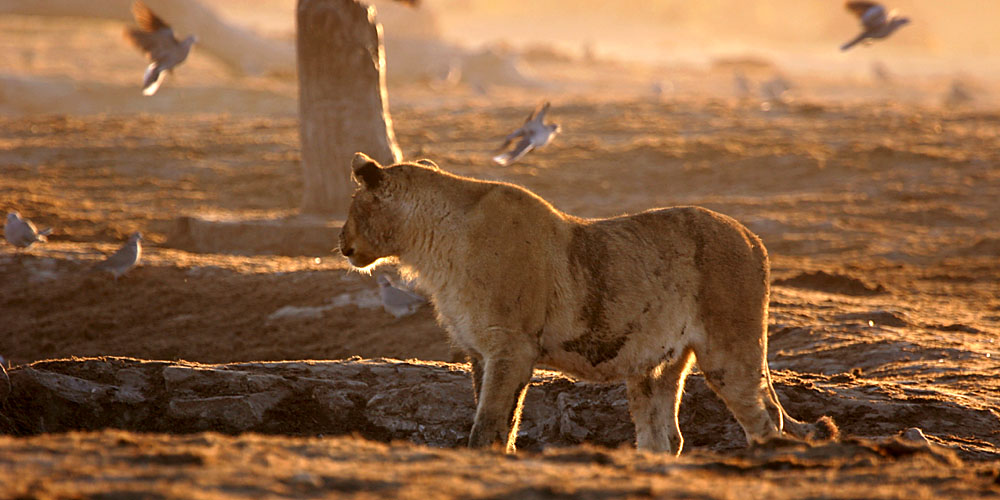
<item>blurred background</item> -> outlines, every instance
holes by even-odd
[[[424,0],[416,10],[387,0],[375,1],[385,33],[391,98],[395,101],[433,104],[454,95],[463,98],[482,96],[492,103],[524,100],[523,86],[535,87],[550,95],[586,95],[589,99],[653,95],[661,97],[709,94],[721,98],[774,98],[768,83],[780,76],[788,98],[899,101],[934,106],[994,107],[997,101],[992,89],[1000,67],[1000,33],[991,26],[1000,14],[1000,4],[963,0],[944,2],[897,1],[889,5],[913,20],[889,39],[841,53],[839,46],[859,33],[858,23],[839,0],[795,0],[690,2],[677,0],[604,2],[598,0],[526,2],[477,0]],[[295,112],[294,47],[295,0],[216,0],[203,3],[223,22],[264,37],[279,50],[282,68],[269,74],[240,74],[212,59],[211,48],[201,43],[172,84],[173,94],[156,101],[118,98],[119,90],[133,97],[133,88],[141,79],[145,59],[119,36],[124,23],[131,23],[126,11],[117,19],[51,17],[18,14],[17,2],[0,3],[0,110],[9,114],[31,112],[186,112],[190,111]],[[192,32],[183,20],[171,20],[179,37]]]

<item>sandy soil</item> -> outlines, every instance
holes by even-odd
[[[39,498],[95,497],[101,492],[169,498],[350,495],[354,496],[540,498],[647,496],[730,498],[747,496],[929,498],[999,495],[995,473],[1000,455],[1000,192],[1000,112],[980,108],[931,106],[885,95],[863,99],[804,98],[768,105],[698,88],[718,89],[732,77],[730,69],[672,74],[682,93],[642,96],[652,72],[624,65],[591,66],[551,59],[535,63],[534,74],[558,83],[543,89],[479,89],[397,85],[392,88],[396,134],[407,158],[427,157],[457,173],[524,184],[569,213],[596,217],[677,204],[698,204],[736,217],[761,236],[773,256],[770,366],[789,377],[823,375],[846,404],[828,408],[835,420],[852,422],[850,399],[874,394],[891,404],[910,404],[914,418],[852,433],[878,440],[918,424],[934,443],[953,448],[958,458],[919,453],[901,459],[875,445],[839,448],[820,459],[776,459],[765,451],[711,455],[694,447],[679,462],[623,450],[573,448],[515,457],[341,438],[303,439],[278,436],[142,435],[114,432],[0,439],[0,483],[8,494]],[[294,214],[302,193],[293,87],[287,82],[237,81],[219,73],[191,71],[164,92],[164,100],[199,92],[203,99],[175,114],[148,114],[160,108],[127,107],[111,114],[64,114],[58,110],[101,111],[60,102],[45,112],[0,117],[0,211],[17,210],[40,226],[55,228],[50,242],[21,253],[0,245],[0,355],[15,365],[48,358],[107,355],[214,362],[379,356],[460,361],[428,309],[399,320],[381,311],[373,279],[350,272],[339,255],[280,256],[195,254],[166,246],[176,216],[209,213],[251,217]],[[551,117],[565,129],[552,145],[503,170],[488,163],[490,152],[543,94],[554,102]],[[117,282],[88,268],[136,229],[147,237],[143,265]],[[102,97],[133,90],[126,56],[109,46]],[[28,78],[86,77],[44,62],[45,46],[16,63]],[[27,47],[53,29],[51,25],[10,19]],[[936,419],[950,413],[921,414],[926,406],[978,415],[967,423]],[[615,95],[610,85],[631,78],[645,82]],[[1,49],[9,54],[18,47],[9,37]],[[592,86],[568,82],[586,73]],[[191,68],[211,66],[196,57]],[[98,23],[109,34],[119,27]]]
[[[699,498],[990,498],[1000,494],[996,470],[984,463],[959,468],[947,452],[918,450],[900,442],[831,444],[808,450],[794,446],[749,450],[725,456],[694,452],[678,460],[627,450],[583,446],[507,456],[498,453],[426,448],[403,443],[386,444],[349,438],[297,438],[250,435],[232,437],[215,434],[178,436],[108,431],[90,434],[75,433],[22,439],[0,438],[0,467],[13,473],[0,479],[5,494],[27,498],[177,498],[195,499],[284,497],[299,498],[391,498],[424,499],[469,498],[512,499]]]

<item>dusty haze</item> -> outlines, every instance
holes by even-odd
[[[979,1],[901,1],[894,4],[914,21],[890,38],[843,53],[837,48],[859,31],[857,23],[836,0],[661,2],[424,0],[417,10],[379,1],[387,41],[388,89],[396,135],[405,159],[431,158],[450,172],[522,184],[569,214],[601,218],[660,206],[699,205],[733,216],[761,237],[773,261],[768,354],[779,397],[792,415],[807,420],[830,414],[849,439],[815,446],[792,443],[746,449],[742,431],[705,386],[695,372],[682,405],[682,432],[691,438],[680,460],[635,452],[622,387],[584,384],[560,398],[567,380],[529,390],[526,428],[553,440],[527,442],[517,457],[447,447],[467,439],[472,413],[469,384],[445,391],[414,384],[374,397],[385,377],[302,377],[294,373],[210,371],[183,361],[225,364],[274,360],[365,358],[350,362],[394,369],[375,357],[408,358],[412,371],[461,371],[467,368],[428,308],[398,319],[383,311],[374,278],[353,272],[333,250],[337,233],[264,247],[236,230],[216,236],[210,249],[177,238],[191,216],[239,219],[296,215],[303,195],[295,71],[242,76],[199,47],[151,99],[139,93],[145,59],[121,40],[122,20],[0,15],[0,214],[12,209],[53,231],[49,242],[19,253],[0,240],[0,350],[14,381],[55,380],[54,386],[18,384],[0,411],[1,496],[32,498],[257,498],[261,497],[530,498],[684,497],[689,498],[995,498],[1000,491],[1000,323],[1000,40],[1000,3]],[[205,1],[226,20],[252,29],[285,50],[294,43],[294,0]],[[552,142],[505,169],[489,162],[497,145],[544,99],[563,132]],[[143,264],[116,282],[90,268],[138,229],[144,236]],[[194,392],[171,391],[153,362],[161,359],[233,382],[221,388],[209,379]],[[428,448],[410,439],[444,411],[451,441]],[[257,434],[234,433],[233,407],[261,418]],[[170,416],[177,405],[203,417],[201,426]],[[303,390],[324,386],[323,400],[348,413],[334,413]],[[294,385],[304,400],[275,397]],[[105,394],[132,395],[128,404],[103,398]]]

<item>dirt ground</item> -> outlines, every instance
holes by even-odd
[[[0,437],[0,466],[13,474],[0,481],[7,496],[25,498],[369,498],[442,499],[449,498],[534,499],[679,498],[860,498],[883,499],[958,498],[995,498],[999,489],[996,469],[981,463],[956,468],[949,455],[908,449],[905,444],[859,442],[827,445],[810,450],[794,447],[745,451],[726,456],[695,452],[678,459],[627,450],[582,446],[508,456],[493,452],[425,448],[404,443],[380,443],[352,438],[303,438],[254,435],[228,436],[208,433],[184,436],[109,431],[85,434],[76,433],[18,439]]]
[[[142,434],[115,431],[0,438],[0,496],[35,498],[244,498],[276,495],[426,498],[583,498],[640,497],[717,498],[968,498],[1000,495],[1000,192],[1000,111],[978,107],[943,106],[884,96],[862,99],[811,98],[800,87],[797,99],[776,103],[711,91],[731,79],[731,71],[691,70],[673,77],[684,92],[645,94],[637,84],[620,93],[605,91],[610,80],[648,79],[649,69],[547,58],[529,67],[554,87],[515,89],[438,88],[421,83],[391,85],[394,127],[406,159],[430,158],[450,172],[523,184],[568,213],[595,218],[669,205],[700,205],[731,215],[761,236],[773,259],[769,365],[787,378],[822,375],[843,402],[826,410],[837,421],[854,422],[850,400],[875,397],[910,409],[910,418],[867,429],[847,426],[854,435],[878,441],[820,447],[819,459],[806,449],[709,452],[692,446],[679,461],[621,449],[574,447],[504,457],[499,454],[366,441],[359,438]],[[42,359],[108,355],[218,363],[242,361],[390,357],[461,362],[428,308],[399,320],[382,311],[374,279],[352,272],[335,253],[289,256],[192,253],[170,247],[169,235],[178,216],[208,214],[242,217],[282,216],[295,213],[302,195],[293,84],[237,80],[210,72],[179,72],[179,80],[164,85],[164,99],[182,100],[188,84],[220,78],[229,90],[205,90],[203,112],[155,113],[140,107],[108,113],[76,113],[71,105],[0,116],[0,211],[17,210],[40,226],[54,228],[49,242],[21,252],[0,244],[0,356],[13,367]],[[543,96],[554,103],[550,116],[564,129],[554,142],[507,169],[489,163],[492,150]],[[118,281],[89,268],[137,229],[146,237],[142,265]],[[945,451],[896,453],[886,439],[915,425]],[[12,22],[25,47],[56,28],[19,18]],[[109,47],[110,91],[131,83],[120,54]],[[22,63],[23,74],[46,79],[59,68]],[[832,94],[821,82],[801,80],[818,94]],[[18,44],[7,39],[0,53],[13,53]],[[253,92],[266,94],[267,105],[255,105]],[[251,112],[224,106],[244,100]],[[921,89],[937,90],[943,84],[923,81]],[[585,72],[593,85],[572,84]]]

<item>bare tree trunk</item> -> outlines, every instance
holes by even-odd
[[[280,41],[265,39],[246,29],[223,22],[213,11],[195,0],[144,0],[147,5],[173,27],[177,36],[182,37],[188,34],[195,34],[200,38],[195,50],[203,50],[210,53],[237,73],[250,74],[292,75],[294,71],[292,47]],[[130,7],[133,0],[0,0],[0,13],[62,17],[81,17],[111,19],[132,22]]]
[[[385,62],[381,28],[375,18],[375,9],[354,0],[299,0],[297,8],[297,53],[299,85],[300,127],[304,181],[303,212],[345,215],[353,189],[349,166],[354,153],[362,151],[380,162],[390,164],[400,161],[401,154],[394,137],[385,84]]]

